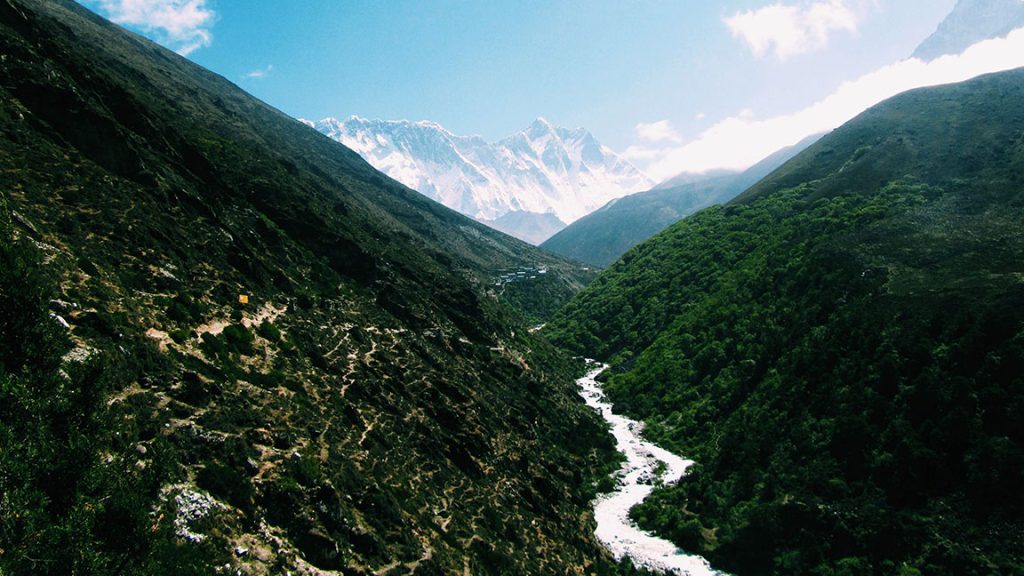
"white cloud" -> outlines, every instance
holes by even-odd
[[[668,151],[663,149],[653,148],[643,145],[632,145],[625,149],[620,155],[631,162],[638,165],[646,163],[653,166],[659,163],[666,155]],[[666,176],[651,174],[648,168],[643,170],[657,180],[666,178]]]
[[[843,0],[820,0],[812,3],[797,5],[772,4],[756,10],[740,12],[723,20],[735,37],[742,39],[757,58],[773,55],[780,60],[819,49],[827,45],[831,32],[838,31],[857,32],[860,19],[858,13]]]
[[[651,123],[638,123],[635,127],[635,132],[638,138],[643,141],[652,142],[668,141],[677,143],[681,142],[681,138],[672,125],[668,120],[662,120]]]
[[[209,46],[213,38],[211,30],[216,15],[212,9],[207,6],[207,0],[86,0],[86,4],[97,8],[113,22],[137,29],[182,55],[187,55],[199,48]]]
[[[273,70],[273,64],[265,66],[265,68],[257,69],[249,72],[243,75],[244,78],[249,79],[261,79],[265,77],[270,74]]]
[[[793,144],[810,135],[832,130],[868,108],[898,93],[921,87],[964,81],[982,74],[1024,67],[1024,28],[1019,28],[1003,38],[979,42],[958,55],[944,56],[926,63],[916,59],[903,60],[842,84],[834,93],[805,109],[786,115],[763,119],[759,119],[747,110],[718,122],[691,141],[678,146],[659,149],[642,145],[630,147],[623,155],[635,161],[653,178],[667,178],[682,172],[705,172],[717,168],[744,169],[779,149]]]

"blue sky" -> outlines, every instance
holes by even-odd
[[[538,116],[568,127],[584,126],[615,150],[627,150],[637,165],[669,173],[668,160],[655,158],[661,149],[684,146],[724,122],[778,117],[798,112],[833,94],[840,86],[906,58],[951,9],[956,0],[674,0],[624,1],[440,0],[420,1],[354,0],[81,0],[85,5],[180,52],[292,116],[315,119],[353,115],[387,119],[433,120],[460,134],[478,134],[492,141],[522,129]],[[707,169],[710,161],[694,162],[692,169]]]

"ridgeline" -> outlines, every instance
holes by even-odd
[[[658,492],[633,514],[640,524],[711,560],[713,566],[739,574],[1007,574],[1024,572],[1024,426],[1018,415],[1024,406],[1024,97],[1024,70],[1015,70],[958,84],[908,92],[874,107],[822,139],[727,205],[701,211],[629,251],[566,307],[544,330],[556,343],[611,363],[606,389],[618,409],[647,422],[649,438],[698,463],[679,486]]]
[[[229,82],[134,34],[127,33],[68,0],[0,0],[0,439],[0,574],[264,574],[477,573],[481,574],[626,573],[596,543],[588,506],[594,482],[612,466],[613,448],[597,417],[579,401],[572,379],[579,367],[527,331],[528,322],[569,298],[587,279],[586,271],[460,216],[383,176],[346,148],[242,92]],[[545,268],[543,283],[522,283],[500,294],[494,284],[504,270]]]

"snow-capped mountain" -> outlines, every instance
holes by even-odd
[[[354,150],[375,167],[404,184],[456,210],[482,221],[494,221],[511,212],[532,231],[505,230],[533,243],[538,243],[536,227],[528,225],[531,213],[549,229],[552,214],[564,224],[572,222],[615,198],[650,188],[655,182],[581,128],[570,130],[553,126],[541,117],[524,130],[496,143],[489,143],[477,136],[459,136],[432,122],[370,120],[354,116],[343,121],[332,118],[304,122]]]

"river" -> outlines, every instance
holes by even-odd
[[[595,517],[597,525],[596,535],[602,544],[619,560],[627,555],[636,566],[668,574],[695,576],[726,576],[723,572],[714,571],[703,557],[685,553],[670,542],[640,529],[629,519],[629,510],[642,501],[652,492],[657,481],[666,484],[676,483],[693,463],[641,438],[642,423],[614,413],[612,407],[596,377],[607,365],[599,365],[577,381],[581,395],[589,406],[597,410],[609,424],[617,443],[617,449],[625,455],[626,459],[621,468],[613,475],[618,482],[614,492],[598,496],[594,503]],[[659,463],[664,466],[658,476]]]

